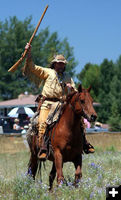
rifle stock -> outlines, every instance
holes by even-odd
[[[27,53],[28,50],[25,50],[21,57],[8,71],[8,72],[12,72],[16,71],[16,70],[21,63],[25,57]],[[31,44],[34,37],[37,31],[44,16],[48,8],[48,5],[47,5],[38,23],[29,41],[29,44]]]

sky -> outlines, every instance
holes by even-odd
[[[76,68],[76,73],[79,73],[83,68],[86,63],[101,64],[105,58],[114,62],[118,59],[121,54],[121,0],[19,0],[0,0],[0,21],[3,21],[11,16],[17,16],[18,19],[23,21],[32,14],[32,25],[36,26],[46,6],[46,5],[50,5],[39,28],[39,30],[49,27],[50,33],[57,32],[60,40],[67,38],[70,46],[74,48],[74,54],[75,58],[78,62],[78,66]]]

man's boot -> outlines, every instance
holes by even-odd
[[[45,123],[41,124],[41,126],[39,127],[38,140],[38,145],[39,149],[40,149],[38,153],[38,157],[41,161],[45,161],[47,158],[47,149],[46,145],[44,141],[44,136],[46,128],[46,124]]]
[[[95,151],[95,150],[93,146],[87,141],[86,136],[86,132],[84,123],[81,119],[81,131],[83,135],[83,151],[87,154],[96,152]]]
[[[95,151],[95,150],[93,146],[89,143],[88,142],[84,144],[83,145],[83,151],[87,154],[96,152]]]
[[[38,157],[40,161],[46,161],[47,157],[47,147],[44,141],[44,138],[42,138],[42,143],[40,149],[38,153]]]
[[[87,154],[96,152],[95,151],[95,150],[93,146],[87,141],[85,134],[85,130],[84,128],[83,135],[83,151]]]

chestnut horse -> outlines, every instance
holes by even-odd
[[[53,183],[57,172],[57,183],[60,184],[64,181],[63,170],[62,172],[63,164],[63,163],[68,162],[73,162],[75,167],[75,184],[79,181],[82,175],[82,161],[83,143],[82,132],[80,124],[80,121],[81,117],[87,118],[86,119],[90,122],[94,122],[97,116],[97,115],[93,107],[93,101],[90,95],[90,88],[86,89],[82,89],[81,84],[78,89],[78,92],[75,92],[67,97],[67,101],[65,107],[61,116],[59,120],[50,132],[49,132],[53,153],[51,152],[48,158],[48,160],[52,161],[53,163],[51,171],[49,177],[49,185],[51,190]],[[37,136],[33,135],[29,144],[31,152],[31,155],[29,164],[28,173],[32,175],[34,179],[35,177],[38,166],[38,160],[39,162],[37,155],[38,154],[37,145],[36,140],[37,142]]]

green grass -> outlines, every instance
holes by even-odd
[[[30,177],[26,176],[27,165],[29,158],[29,154],[28,149],[24,148],[20,151],[17,150],[12,154],[6,150],[5,153],[0,153],[0,199],[3,200],[63,200],[86,200],[90,199],[95,200],[104,200],[106,197],[106,186],[113,185],[121,185],[121,152],[117,150],[116,146],[111,144],[111,146],[109,146],[104,150],[103,148],[96,146],[96,153],[89,155],[83,155],[83,166],[82,170],[83,176],[80,183],[79,182],[78,188],[73,187],[74,177],[75,172],[74,167],[72,163],[68,163],[64,164],[63,172],[66,180],[69,186],[62,185],[62,187],[58,187],[55,179],[54,184],[53,190],[50,194],[48,191],[48,185],[49,187],[48,178],[52,163],[48,161],[46,162],[46,166],[45,170],[43,165],[42,168],[42,183],[38,174],[35,183]]]

